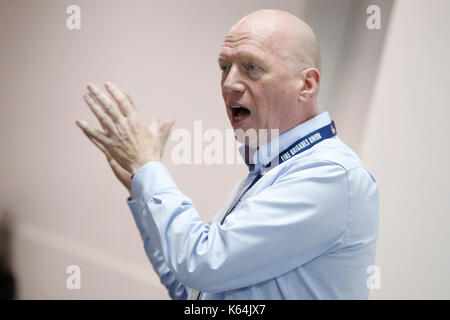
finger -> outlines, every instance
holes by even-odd
[[[91,140],[105,155],[108,161],[114,160],[113,159],[109,153],[100,143],[95,140],[91,139]]]
[[[111,161],[114,161],[112,157],[110,156],[108,151],[97,141],[85,133],[85,134],[91,142],[95,144],[103,153],[106,157],[109,164],[111,165]]]
[[[90,94],[87,94],[83,96],[83,97],[86,103],[87,103],[91,110],[99,121],[105,131],[107,131],[110,133],[116,133],[116,129],[114,124],[110,117],[106,114],[104,110],[95,102],[93,98]]]
[[[161,135],[162,145],[166,145],[165,144],[169,136],[173,126],[175,124],[176,120],[169,120],[162,125],[160,129]]]
[[[153,116],[150,121],[149,127],[148,127],[153,134],[159,134],[159,127],[160,129],[159,122],[159,117]]]
[[[98,142],[87,135],[88,138],[104,153],[106,157],[108,162],[114,173],[118,178],[120,178],[119,175],[120,170],[122,169],[120,165],[113,159],[109,153],[105,148],[105,147]]]
[[[120,177],[125,174],[127,174],[130,176],[132,175],[126,171],[113,159],[112,158],[109,162],[110,165],[114,172],[117,177],[121,180],[124,178]]]
[[[103,151],[106,157],[109,164],[113,171],[116,175],[117,177],[117,172],[119,171],[121,167],[118,164],[111,156],[107,150],[97,142],[95,140],[91,140],[97,145],[97,147]]]
[[[105,125],[100,122],[100,125],[101,123],[103,129],[104,129],[106,136],[111,137],[110,131],[112,130],[108,130],[108,129]],[[86,94],[90,96],[89,97],[95,102],[93,103],[96,103],[98,107],[99,105],[99,103],[98,103],[93,95],[89,93]],[[100,109],[104,111],[101,107]],[[109,120],[111,120],[110,118]],[[114,124],[113,125],[114,127]]]
[[[134,102],[130,94],[127,90],[123,90],[123,92],[134,109],[135,111],[137,110]]]
[[[123,125],[125,121],[124,117],[118,108],[106,94],[96,86],[94,84],[90,83],[87,86],[87,88],[94,96],[99,102],[100,104],[106,112],[112,119],[116,124]]]
[[[126,117],[130,115],[135,112],[135,111],[128,99],[120,89],[116,86],[110,82],[108,82],[104,85],[117,103],[122,114]]]
[[[100,131],[92,127],[84,121],[78,121],[77,119],[76,123],[90,139],[94,139],[95,140],[104,146],[106,150],[105,145],[109,144],[111,140],[107,137]]]

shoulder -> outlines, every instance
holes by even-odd
[[[355,168],[364,166],[364,165],[359,157],[351,148],[346,145],[337,136],[335,137],[324,141],[317,145],[317,148],[312,151],[309,156],[311,160],[317,161],[324,160],[334,163],[341,166],[347,172]]]
[[[288,176],[301,178],[302,177],[320,178],[334,180],[338,179],[349,180],[355,179],[369,180],[369,182],[376,184],[376,181],[373,175],[353,150],[346,145],[337,137],[325,140],[315,146],[306,152],[290,159],[281,165],[277,174],[278,177]]]

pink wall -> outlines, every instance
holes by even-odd
[[[448,140],[450,136],[450,93],[447,87],[450,82],[450,45],[448,39],[450,24],[448,17],[450,2],[444,0],[425,2],[419,0],[409,1],[396,1],[392,15],[372,100],[368,120],[361,143],[361,155],[366,163],[373,171],[380,185],[380,232],[377,250],[377,262],[382,272],[382,288],[372,293],[372,297],[378,299],[450,299],[450,252],[448,248],[450,223],[450,206],[449,189],[450,171],[448,166],[450,155]]]
[[[448,83],[447,62],[449,46],[442,40],[450,27],[444,15],[449,6],[445,1],[433,1],[431,6],[419,1],[397,1],[391,14],[391,1],[328,0],[314,1],[214,1],[0,1],[1,129],[0,216],[11,215],[10,264],[18,282],[18,298],[106,299],[112,298],[161,299],[168,298],[145,255],[140,238],[125,201],[128,193],[116,180],[101,153],[87,140],[74,123],[75,119],[82,119],[99,126],[81,98],[88,81],[102,84],[108,79],[131,92],[141,113],[150,118],[154,113],[164,119],[177,118],[176,128],[192,130],[194,121],[203,120],[203,129],[217,128],[223,132],[229,127],[220,92],[220,74],[216,59],[227,30],[245,14],[260,8],[280,8],[297,15],[309,23],[316,31],[323,51],[322,80],[319,101],[322,110],[328,110],[336,122],[340,137],[362,157],[381,185],[380,238],[376,261],[382,272],[382,289],[371,293],[373,298],[408,297],[449,297],[448,276],[444,272],[450,265],[445,244],[448,224],[448,172],[444,166],[449,156],[440,139],[429,140],[422,132],[434,132],[448,137],[448,91],[442,87]],[[208,221],[222,204],[232,187],[246,173],[243,165],[176,165],[171,162],[170,151],[175,142],[169,141],[164,161],[181,189],[192,198],[202,217]],[[381,6],[382,30],[367,30],[365,7],[376,2]],[[65,27],[66,9],[71,4],[78,4],[82,9],[81,30],[70,31]],[[66,289],[66,267],[73,264],[80,265],[82,273],[82,290]],[[421,147],[431,144],[433,152],[418,154],[416,140]]]

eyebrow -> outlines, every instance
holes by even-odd
[[[241,53],[243,54],[238,54],[238,59],[241,60],[252,60],[259,64],[263,66],[265,66],[265,64],[262,59],[256,56],[249,53]],[[219,64],[220,62],[224,60],[228,61],[228,58],[224,56],[220,55],[219,56],[217,60]]]

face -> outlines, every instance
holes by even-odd
[[[298,82],[287,61],[287,51],[275,39],[253,32],[235,30],[229,32],[222,46],[218,61],[222,74],[221,83],[222,93],[229,119],[234,130],[236,138],[241,142],[247,143],[235,132],[254,128],[258,133],[260,129],[267,129],[267,133],[272,129],[278,129],[281,134],[291,127],[292,118],[298,107]],[[273,47],[274,42],[280,47]]]

